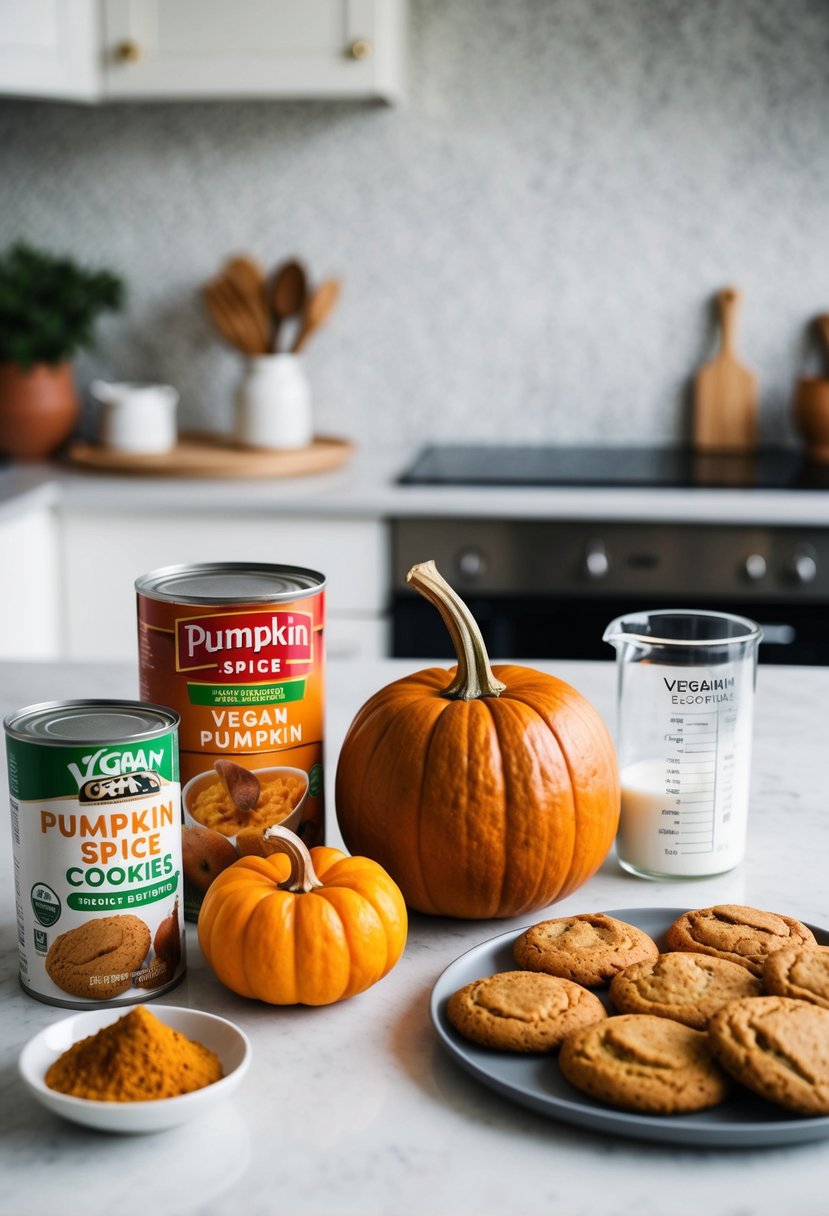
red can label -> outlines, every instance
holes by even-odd
[[[324,593],[321,589],[295,600],[269,604],[222,603],[214,608],[153,598],[139,592],[138,603],[141,696],[176,709],[180,715],[180,758],[182,787],[184,899],[187,916],[196,917],[203,893],[218,873],[240,855],[267,851],[262,839],[264,828],[277,821],[297,832],[309,846],[322,842],[324,835],[323,753],[324,699]]]

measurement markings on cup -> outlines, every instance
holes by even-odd
[[[679,851],[684,854],[703,854],[713,852],[715,848],[717,789],[717,758],[719,742],[719,716],[704,712],[691,711],[676,721],[679,756],[678,761],[678,781],[680,793],[678,844]]]

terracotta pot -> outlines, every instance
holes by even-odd
[[[32,459],[49,456],[70,436],[79,414],[79,405],[74,386],[71,362],[55,366],[40,364],[26,371],[12,363],[0,363],[0,452],[15,458]]]

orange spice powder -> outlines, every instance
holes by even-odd
[[[45,1083],[50,1089],[80,1098],[117,1102],[154,1100],[176,1096],[202,1088],[220,1079],[223,1074],[219,1059],[211,1050],[163,1024],[144,1005],[138,1005],[113,1024],[76,1043],[60,1056],[46,1072]]]

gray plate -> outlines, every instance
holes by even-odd
[[[514,968],[511,945],[523,930],[509,931],[478,945],[450,964],[438,979],[431,996],[430,1013],[440,1041],[457,1063],[488,1087],[519,1104],[557,1120],[624,1137],[727,1148],[778,1145],[829,1138],[829,1117],[801,1117],[742,1090],[718,1107],[698,1113],[672,1116],[657,1116],[625,1112],[602,1105],[569,1085],[560,1072],[554,1055],[518,1056],[478,1047],[459,1036],[446,1019],[446,1004],[451,993],[473,980]],[[621,908],[607,913],[642,929],[662,948],[664,935],[671,923],[687,910],[680,908]],[[820,945],[829,945],[829,932],[810,925]]]

